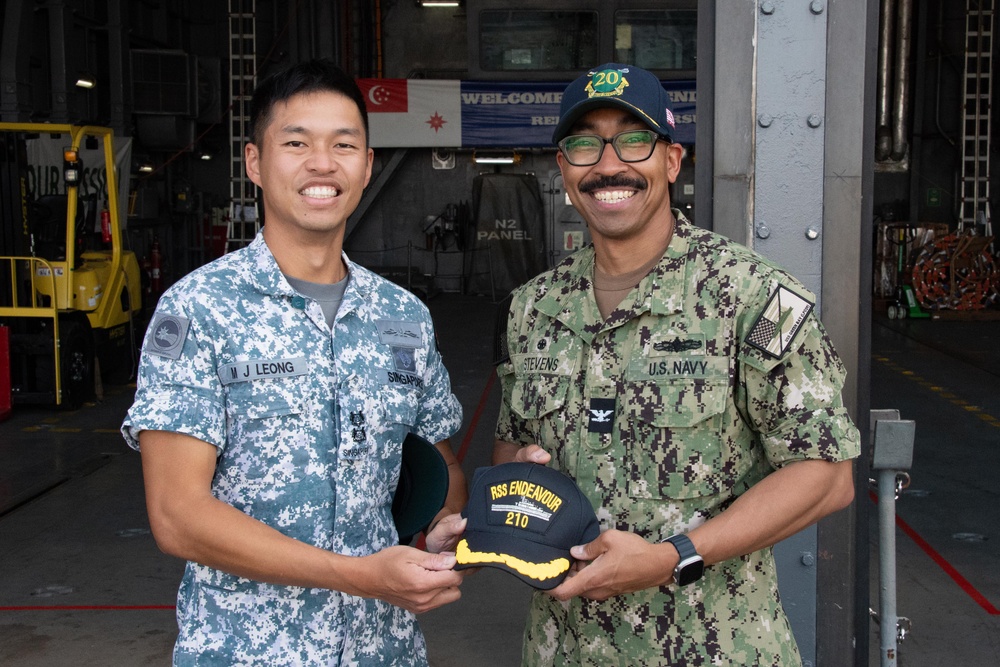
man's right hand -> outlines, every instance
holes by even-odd
[[[461,597],[459,586],[464,578],[463,573],[452,570],[457,561],[452,553],[430,553],[404,546],[393,546],[371,555],[356,560],[364,568],[352,579],[357,589],[345,591],[362,597],[377,598],[416,613],[422,613],[455,601]]]

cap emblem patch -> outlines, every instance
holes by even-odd
[[[588,84],[585,89],[589,97],[605,97],[620,96],[629,84],[623,74],[628,73],[628,69],[619,70],[615,69],[597,71],[591,75],[591,80]]]

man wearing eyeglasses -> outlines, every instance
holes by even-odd
[[[612,63],[590,70],[567,87],[553,138],[567,194],[588,225],[594,242],[514,292],[497,359],[503,397],[493,463],[515,460],[548,464],[572,476],[594,505],[603,533],[591,543],[574,547],[575,572],[553,591],[535,594],[526,626],[523,659],[525,665],[793,665],[802,663],[778,594],[772,545],[851,503],[854,495],[851,459],[859,454],[859,435],[840,399],[846,372],[812,307],[815,300],[798,281],[753,251],[693,225],[671,207],[669,187],[680,171],[683,147],[673,142],[674,122],[667,93],[654,75],[636,67]]]

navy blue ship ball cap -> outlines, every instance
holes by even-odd
[[[572,563],[570,547],[587,543],[597,538],[600,533],[599,524],[590,502],[571,478],[556,470],[539,464],[514,462],[476,469],[468,503],[462,514],[468,519],[463,538],[456,547],[457,569],[487,566],[500,569],[513,575],[535,588],[543,590],[554,588],[564,579]]]
[[[560,119],[553,133],[553,142],[557,143],[570,133],[571,129],[580,117],[593,109],[605,107],[619,107],[634,114],[660,135],[673,142],[675,123],[669,96],[656,76],[646,70],[626,64],[608,63],[592,69],[572,82],[564,91],[560,108]]]

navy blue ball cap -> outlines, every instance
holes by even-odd
[[[415,535],[425,530],[444,505],[449,487],[448,465],[435,445],[414,433],[408,433],[403,442],[400,474],[391,509],[393,518],[401,544],[408,544]]]
[[[456,547],[457,569],[490,566],[507,572],[538,589],[547,590],[555,587],[564,579],[572,564],[571,547],[593,541],[600,533],[599,523],[590,502],[571,478],[557,470],[537,464],[514,462],[477,469],[474,475],[469,501],[463,513],[468,520],[463,538]]]
[[[560,119],[553,133],[553,140],[556,144],[570,133],[571,129],[580,117],[594,109],[605,107],[617,107],[631,112],[654,131],[673,142],[675,123],[669,96],[657,77],[648,71],[634,66],[616,63],[608,63],[592,69],[572,82],[564,91],[560,108]]]

